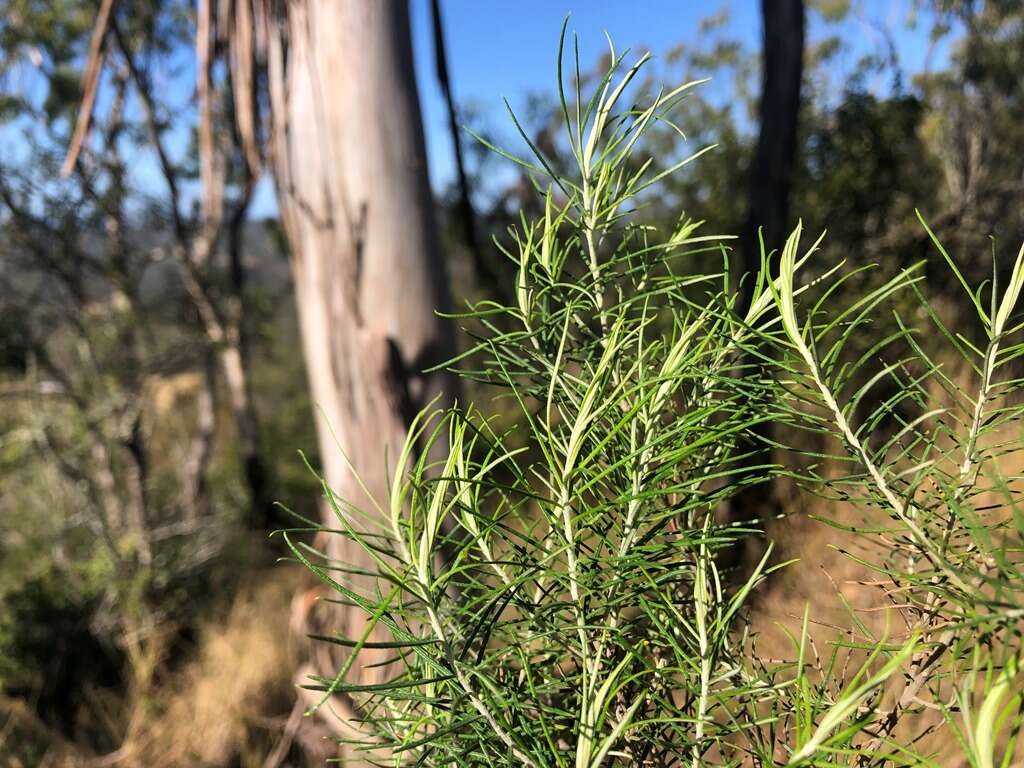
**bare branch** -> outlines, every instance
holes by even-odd
[[[92,35],[85,69],[82,78],[83,96],[67,155],[61,169],[62,177],[68,177],[75,166],[85,138],[89,130],[94,105],[103,68],[104,54],[104,45],[113,9],[113,0],[102,0]]]

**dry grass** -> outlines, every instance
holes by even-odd
[[[315,734],[295,733],[299,724],[293,671],[298,668],[300,655],[288,627],[291,600],[302,588],[306,574],[298,568],[275,567],[252,575],[250,581],[230,603],[224,616],[211,616],[198,632],[194,655],[173,670],[158,660],[151,672],[144,669],[136,674],[134,689],[126,698],[95,691],[84,719],[107,722],[109,730],[119,732],[120,748],[104,755],[90,754],[45,726],[26,703],[0,698],[0,768],[102,768],[107,766],[159,768],[183,766],[230,766],[266,768],[312,764],[322,765],[327,753]],[[307,755],[302,761],[295,758],[301,751],[291,747],[293,736]]]
[[[900,612],[890,607],[873,572],[843,553],[850,552],[869,562],[881,560],[881,555],[865,545],[863,539],[832,527],[815,518],[838,520],[848,524],[860,521],[865,525],[882,522],[877,516],[873,520],[853,504],[830,502],[790,486],[780,490],[788,516],[769,527],[769,537],[778,544],[781,559],[798,559],[795,563],[775,574],[758,600],[753,623],[759,638],[758,653],[777,659],[794,659],[796,652],[792,638],[799,637],[806,608],[810,617],[809,632],[815,653],[827,657],[831,642],[839,638],[865,640],[861,633],[853,633],[854,623],[849,613],[851,608],[876,637],[888,636],[895,639],[903,637],[906,627]],[[942,728],[918,742],[917,747],[947,768],[964,768],[970,764],[947,729]],[[942,717],[936,712],[926,710],[902,723],[897,736],[908,740],[930,727],[939,725]],[[1024,455],[1013,454],[1002,458],[1000,470],[1005,474],[1024,476]],[[1024,768],[1024,744],[1020,744],[1010,768]],[[1006,501],[993,495],[989,501],[983,496],[974,501],[981,507]],[[848,668],[852,674],[863,654],[851,654]],[[890,699],[884,698],[877,706],[887,706]],[[1007,439],[1020,440],[1015,434]]]
[[[145,712],[123,746],[127,763],[151,766],[216,766],[225,765],[260,766],[283,735],[284,726],[295,700],[292,674],[298,663],[285,618],[302,574],[278,568],[253,576],[254,586],[243,589],[222,621],[212,620],[200,633],[196,659],[170,681],[171,691],[159,712]]]

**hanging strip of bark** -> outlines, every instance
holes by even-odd
[[[81,82],[83,95],[78,114],[75,127],[61,171],[63,177],[69,176],[75,165],[90,127],[93,110],[103,67],[105,41],[113,8],[113,0],[102,0],[90,42],[90,46]]]
[[[214,125],[215,121],[211,77],[213,50],[211,0],[198,0],[197,13],[196,43],[197,94],[199,118],[199,155],[201,190],[201,201],[204,230],[208,229],[221,219],[223,203],[222,161],[217,150]]]
[[[256,126],[257,122],[255,95],[255,76],[254,19],[251,4],[247,0],[236,4],[234,19],[234,30],[230,40],[230,65],[233,83],[232,91],[234,100],[235,122],[246,161],[253,176],[259,176],[261,168],[261,160]]]

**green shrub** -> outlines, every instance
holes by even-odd
[[[365,576],[298,544],[293,551],[347,603],[365,611],[370,628],[359,637],[326,638],[352,651],[337,677],[312,679],[313,689],[354,698],[364,719],[357,748],[389,765],[641,766],[938,764],[907,730],[908,716],[930,707],[942,716],[933,727],[949,729],[976,766],[1009,765],[1021,716],[1018,676],[1022,611],[1019,545],[1023,525],[1014,484],[998,460],[1020,444],[997,442],[1020,416],[1010,364],[1022,352],[1014,312],[1024,278],[1024,249],[1007,286],[964,287],[983,325],[987,347],[943,327],[923,296],[914,269],[849,302],[840,290],[854,270],[833,269],[806,284],[800,277],[819,244],[801,252],[799,226],[777,259],[765,255],[748,311],[741,317],[724,238],[703,235],[686,217],[664,237],[633,218],[663,175],[627,159],[643,132],[677,105],[694,83],[658,96],[648,107],[626,106],[641,60],[617,79],[623,58],[615,62],[591,99],[561,97],[576,174],[559,176],[539,151],[525,165],[544,199],[544,216],[511,229],[504,250],[519,266],[515,305],[480,302],[466,316],[485,331],[460,362],[463,375],[493,387],[518,413],[517,427],[505,432],[474,406],[420,415],[395,466],[391,496],[373,510],[354,510],[325,488],[339,524],[331,533],[357,541],[377,564],[375,592],[353,585]],[[828,520],[881,547],[865,549],[897,628],[880,636],[852,610],[853,631],[820,659],[810,640],[807,615],[791,659],[771,660],[759,653],[746,606],[757,585],[771,576],[770,550],[745,579],[721,573],[719,554],[754,530],[722,520],[718,508],[741,485],[787,474],[861,506],[871,523]],[[777,422],[789,443],[832,446],[752,473],[741,452],[764,420]],[[933,324],[981,383],[969,393],[917,341],[925,323]],[[382,685],[359,682],[358,652],[391,649],[393,675]],[[914,323],[872,324],[897,292],[919,297]],[[868,353],[851,360],[843,351],[852,334],[878,334]],[[435,442],[445,441],[448,457],[438,466],[427,459]],[[883,381],[895,395],[874,396]],[[708,274],[709,253],[722,267]],[[809,430],[825,440],[799,440]]]

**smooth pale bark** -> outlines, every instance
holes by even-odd
[[[209,502],[207,472],[211,458],[216,427],[215,381],[212,356],[208,353],[196,392],[196,421],[183,467],[184,505],[184,517],[187,522],[196,523],[208,513]]]
[[[288,3],[285,16],[268,20],[267,60],[273,117],[272,156],[282,221],[291,246],[295,287],[303,343],[317,419],[322,467],[326,480],[338,496],[368,513],[387,503],[389,466],[403,445],[411,415],[441,394],[436,406],[443,407],[454,389],[447,374],[421,374],[422,370],[446,358],[452,349],[449,326],[435,314],[448,306],[446,275],[438,244],[412,60],[407,2],[396,0],[305,0]],[[363,550],[339,536],[330,536],[329,554],[350,565],[373,567]],[[338,609],[331,617],[331,631],[358,638],[364,625],[361,612]],[[362,682],[373,682],[389,674],[386,668],[363,669]],[[327,525],[338,526],[331,512],[326,509]],[[367,652],[361,664],[379,661]]]
[[[386,499],[385,449],[392,454],[403,444],[410,415],[446,388],[443,374],[422,375],[420,370],[443,359],[450,350],[450,330],[435,312],[448,306],[445,271],[437,239],[412,62],[407,3],[363,0],[310,0],[288,4],[289,46],[283,106],[286,119],[283,171],[278,180],[280,204],[292,250],[297,301],[313,396],[322,415],[318,422],[324,474],[336,492],[363,509],[372,506],[342,457],[342,448],[376,499]]]

